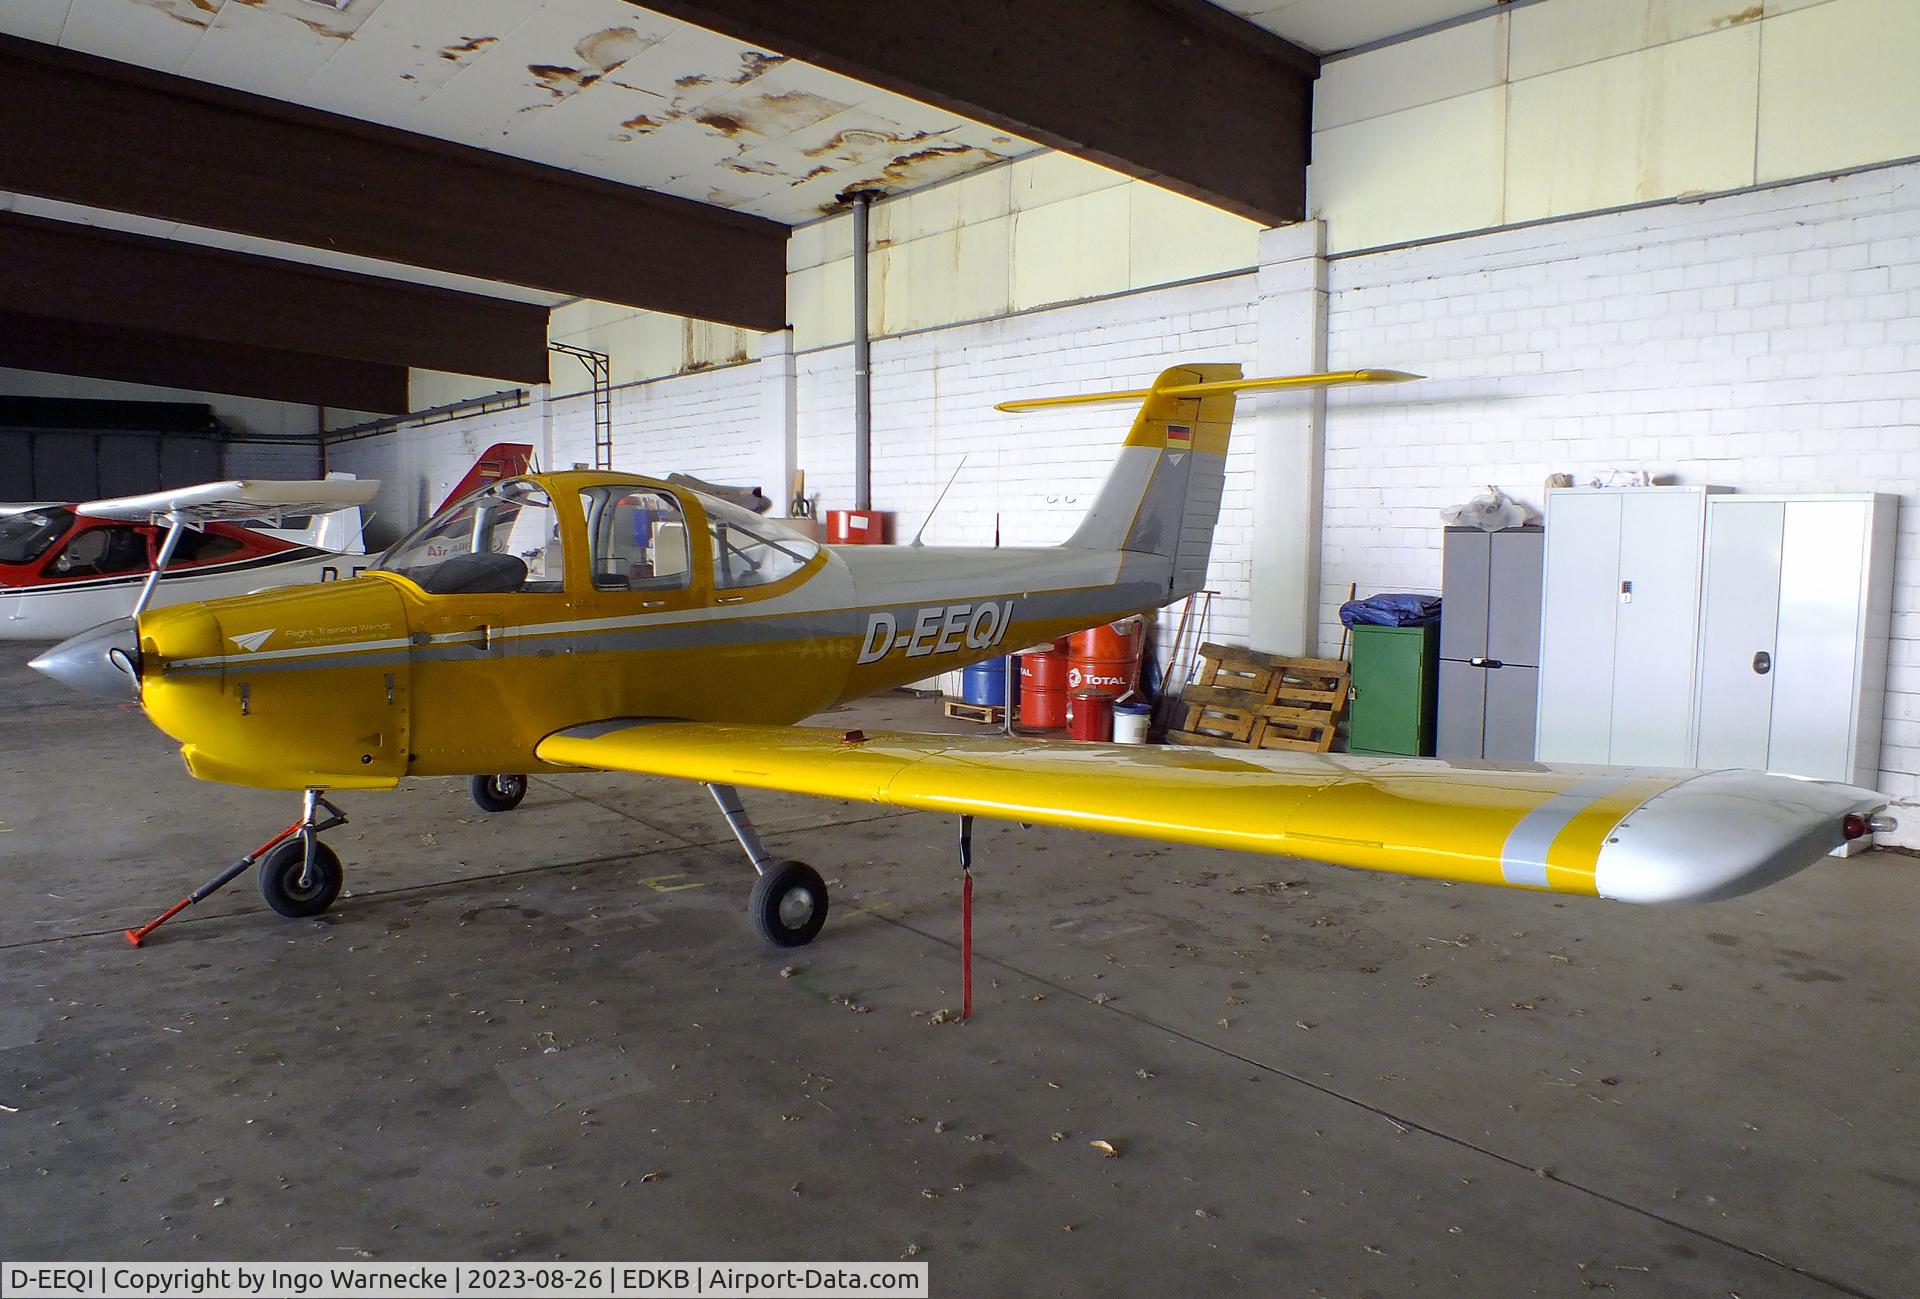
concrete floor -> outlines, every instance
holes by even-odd
[[[167,744],[132,708],[82,700],[25,672],[15,646],[0,673],[0,1092],[0,1255],[12,1259],[925,1259],[936,1294],[1637,1295],[1912,1295],[1920,1256],[1920,1067],[1915,1066],[1920,862],[1887,852],[1825,866],[1756,897],[1701,909],[1652,911],[1367,875],[1329,867],[982,823],[977,870],[978,1017],[970,1024],[931,1025],[928,1013],[959,1005],[953,823],[930,816],[747,793],[769,845],[835,880],[835,912],[821,941],[796,955],[763,951],[743,917],[749,872],[699,788],[617,776],[541,778],[519,811],[488,819],[452,780],[344,799],[354,822],[331,837],[348,863],[348,894],[321,920],[287,922],[265,911],[250,878],[180,917],[137,952],[119,937],[289,818],[291,797],[191,782]],[[896,696],[835,715],[849,725],[939,726],[934,705]]]

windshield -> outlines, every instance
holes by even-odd
[[[431,594],[522,592],[560,592],[564,585],[564,566],[558,516],[544,490],[532,482],[512,480],[485,489],[429,521],[394,545],[375,568],[406,576]]]
[[[32,509],[0,515],[0,564],[15,565],[30,563],[38,559],[72,523],[73,515],[68,509]]]
[[[701,502],[707,512],[712,542],[714,586],[724,589],[772,584],[802,569],[820,550],[819,545],[775,521],[767,520],[735,505],[702,494]]]

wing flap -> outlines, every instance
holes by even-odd
[[[342,478],[304,481],[268,480],[232,480],[138,495],[87,502],[76,507],[80,514],[101,518],[146,521],[177,513],[197,522],[257,519],[324,513],[369,503],[379,491],[379,480]]]

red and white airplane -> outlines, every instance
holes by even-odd
[[[87,503],[0,507],[0,640],[55,640],[150,607],[214,599],[270,588],[354,577],[367,568],[360,510],[378,491],[380,482],[339,475],[316,481],[235,480]],[[533,449],[524,443],[490,446],[448,496],[448,502],[504,477],[527,471]],[[299,516],[311,516],[305,528],[279,527]]]

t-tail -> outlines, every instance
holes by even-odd
[[[999,410],[1012,411],[1138,399],[1141,404],[1118,458],[1083,521],[1064,545],[1068,548],[1153,555],[1171,561],[1167,603],[1186,597],[1205,586],[1211,545],[1220,514],[1230,438],[1238,393],[1409,381],[1421,376],[1393,370],[1375,369],[1244,380],[1240,365],[1232,363],[1193,363],[1163,370],[1149,390],[1026,399],[999,404]]]

